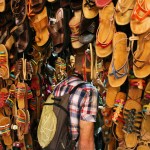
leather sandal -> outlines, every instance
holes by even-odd
[[[83,0],[82,4],[82,8],[84,15],[85,18],[90,19],[95,18],[98,14],[98,8],[96,7],[95,0]]]
[[[105,57],[109,56],[112,52],[112,42],[114,35],[114,34],[116,31],[114,16],[115,15],[114,4],[111,2],[110,4],[105,6],[104,8],[100,9],[99,10],[99,26],[97,30],[96,37],[96,52],[97,56],[101,57]]]
[[[9,72],[8,57],[8,53],[6,47],[2,44],[0,44],[0,77],[2,77],[4,79],[8,79],[9,77]]]
[[[47,24],[48,26],[48,18],[47,9],[45,6],[44,9],[40,13],[33,16],[29,18],[30,20],[29,19],[30,25],[30,27],[33,27],[36,33],[35,39],[35,43],[36,42],[38,46],[42,46],[46,44],[47,43],[49,39],[49,34],[50,36],[48,29]]]
[[[107,86],[106,97],[106,102],[107,106],[111,108],[114,107],[115,102],[118,91],[119,93],[120,88],[118,87],[113,87],[109,85]]]
[[[83,44],[87,44],[91,43],[95,40],[96,36],[95,35],[98,25],[98,17],[96,17],[92,19],[86,19],[83,14],[83,13],[82,11],[81,18],[79,28],[79,42]]]
[[[125,81],[127,77],[129,70],[128,55],[129,57],[130,50],[127,46],[127,35],[125,33],[121,32],[117,32],[114,34],[113,41],[113,49],[114,49],[112,58],[111,63],[109,67],[108,76],[109,84],[113,87],[118,87],[122,85]],[[122,57],[119,56],[124,56]]]
[[[141,102],[142,95],[144,88],[145,90],[146,83],[145,85],[145,80],[141,79],[129,79],[129,86],[128,95],[128,99],[137,100],[135,101]]]
[[[6,4],[5,0],[2,0],[0,3],[0,12],[4,12],[5,10]]]
[[[138,45],[137,48],[133,54],[133,69],[134,75],[138,78],[143,78],[147,77],[150,73],[150,59],[149,61],[150,52],[146,50],[150,47],[149,41],[150,37],[150,32],[146,32],[146,33],[139,35]]]
[[[16,88],[16,96],[19,110],[20,109],[24,109],[25,107],[25,103],[27,96],[27,88],[26,83],[20,82],[18,82]]]
[[[106,7],[105,6],[110,4],[112,1],[113,0],[95,0],[96,6],[100,8]]]
[[[23,140],[24,138],[25,131],[26,121],[26,114],[24,110],[22,109],[18,109],[17,111],[17,115],[16,124],[18,128],[17,131],[18,138],[19,140]]]
[[[142,107],[140,103],[134,100],[127,100],[124,106],[123,111],[123,112],[125,123],[123,127],[123,130],[125,134],[125,141],[127,148],[133,148],[137,146],[138,138],[138,137],[140,134],[140,128],[143,117],[142,116],[142,112],[141,114]]]
[[[71,30],[71,36],[70,34],[71,38],[71,42],[73,49],[78,49],[82,47],[83,45],[79,40],[79,29],[81,17],[81,10],[76,10],[78,11],[74,11],[74,15],[69,22],[69,26]]]
[[[27,11],[27,5],[26,0],[11,0],[11,9],[13,13],[14,19],[15,17],[15,24],[19,26],[20,25],[23,23],[26,17]]]
[[[111,127],[112,126],[112,122],[113,110],[112,108],[104,107],[106,108],[102,109],[101,113],[102,113],[104,124],[106,127]]]
[[[53,41],[54,51],[55,53],[59,53],[63,50],[64,34],[64,25],[63,27],[64,23],[64,18],[63,18],[64,16],[63,9],[61,8],[57,10],[54,20],[55,20],[54,23],[51,24],[48,28],[51,35],[52,41]]]
[[[27,6],[28,10],[27,8],[27,14],[30,19],[30,16],[35,15],[41,12],[44,8],[46,1],[47,0],[28,0]]]
[[[6,146],[11,146],[12,144],[12,140],[10,132],[11,121],[9,117],[5,117],[1,112],[0,115],[0,133],[1,131],[3,141]]]
[[[137,0],[134,7],[131,17],[130,25],[131,29],[131,31],[135,34],[142,34],[147,32],[150,28],[149,23],[150,25],[150,16],[149,18],[150,10],[149,1],[147,0]]]
[[[118,92],[116,98],[115,105],[114,103],[115,108],[114,106],[114,112],[112,117],[112,121],[116,124],[118,124],[118,122],[123,122],[124,124],[123,118],[123,114],[122,113],[123,107],[125,103],[126,99],[126,94],[122,92]]]
[[[0,102],[0,108],[2,108],[7,105],[5,104],[8,97],[9,92],[8,92],[7,88],[2,88],[0,91],[0,100],[1,104]]]
[[[126,0],[118,0],[117,5],[116,3],[116,7],[115,20],[118,25],[128,25],[126,24],[130,23],[131,17],[132,11],[133,13],[133,9],[135,5],[135,2],[137,1],[133,0],[128,1]]]

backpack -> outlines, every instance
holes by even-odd
[[[70,121],[70,118],[68,110],[68,106],[69,102],[68,101],[71,94],[74,93],[77,88],[82,85],[86,83],[85,82],[81,82],[72,89],[69,93],[70,94],[65,94],[62,96],[58,97],[54,97],[52,93],[49,96],[44,104],[40,120],[37,131],[38,141],[41,147],[45,150],[71,150],[75,147],[76,141],[72,141],[71,136],[69,133],[69,129],[68,129]]]

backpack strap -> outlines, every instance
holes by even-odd
[[[86,84],[86,82],[82,82],[80,83],[73,88],[69,93],[70,94],[74,93],[77,89],[79,87]]]

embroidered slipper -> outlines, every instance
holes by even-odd
[[[113,87],[109,85],[108,85],[106,93],[106,102],[107,106],[111,108],[114,107],[115,102],[118,91],[119,93],[120,88],[118,87]]]
[[[120,25],[126,25],[131,22],[130,21],[130,20],[133,9],[135,5],[136,0],[129,0],[131,1],[125,0],[118,0],[117,5],[116,3],[116,8],[115,19],[117,24]]]
[[[127,35],[125,33],[121,32],[116,32],[113,38],[113,54],[110,66],[109,67],[108,74],[108,78],[109,84],[113,87],[118,87],[122,85],[125,81],[127,77],[129,70],[129,65],[128,60],[129,52],[130,52],[128,47],[127,46]],[[123,57],[120,57],[121,56]]]
[[[149,43],[150,37],[150,31],[148,32],[147,32],[143,34],[139,35],[139,37],[137,49],[134,53],[133,56],[133,69],[134,75],[138,78],[144,78],[148,76],[149,74],[150,76],[150,58],[149,60],[150,55],[150,51],[146,50],[150,48],[150,41]]]
[[[16,96],[19,109],[24,109],[25,107],[25,102],[27,94],[27,92],[26,83],[20,82],[18,82],[16,88]]]
[[[9,146],[12,145],[12,139],[10,133],[10,131],[11,121],[9,117],[2,116],[4,115],[1,113],[0,114],[0,131],[2,135],[2,139],[3,139],[5,145]]]
[[[114,5],[112,2],[110,4],[106,6],[102,9],[99,9],[99,19],[100,21],[99,26],[97,30],[96,39],[96,52],[97,56],[102,57],[106,57],[112,53],[112,41],[114,34],[116,30],[115,25],[114,16],[115,12]]]
[[[79,28],[81,17],[81,10],[77,10],[79,11],[74,11],[74,15],[69,22],[69,26],[71,30],[71,43],[73,48],[76,49],[80,48],[84,45],[80,42],[79,41]]]
[[[18,109],[17,112],[16,124],[18,127],[17,132],[18,138],[19,140],[23,140],[24,138],[25,131],[26,121],[26,114],[24,110],[22,109]]]
[[[6,7],[6,3],[5,0],[1,0],[0,5],[0,12],[4,12]]]
[[[47,25],[48,25],[48,20],[47,9],[45,6],[41,13],[37,14],[34,16],[30,18],[30,26],[33,27],[36,32],[35,41],[36,42],[38,46],[42,46],[46,44],[49,39],[49,33]]]
[[[106,6],[107,5],[113,1],[111,0],[95,0],[96,6],[100,8],[102,8]]]
[[[82,8],[84,15],[85,18],[90,19],[95,18],[98,14],[98,8],[96,7],[95,0],[83,0],[82,4]]]
[[[142,34],[146,32],[150,29],[150,9],[149,0],[136,0],[136,3],[132,13],[131,18],[130,24],[131,30],[134,34]]]
[[[142,112],[141,114],[142,107],[140,103],[134,100],[127,100],[124,106],[123,112],[125,123],[123,129],[123,130],[125,133],[125,141],[127,148],[133,148],[137,146],[138,141],[138,137],[140,134],[140,128],[143,117],[142,116]]]
[[[146,80],[140,79],[129,79],[129,86],[128,95],[128,99],[137,100],[135,101],[141,102],[142,95],[143,89],[144,89],[146,84],[145,81]]]
[[[8,57],[8,53],[6,47],[2,44],[0,44],[0,78],[1,76],[4,80],[9,78],[9,70]]]

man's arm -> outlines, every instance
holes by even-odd
[[[80,121],[80,130],[79,145],[79,150],[94,150],[95,145],[94,144],[94,124],[93,122],[89,122],[81,120]]]

